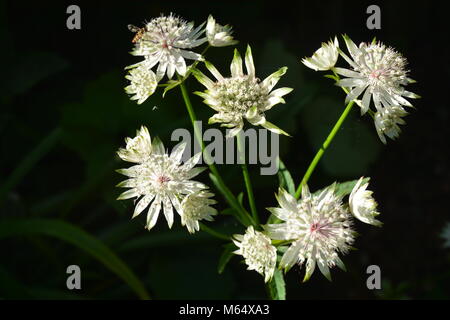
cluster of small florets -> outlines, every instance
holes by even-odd
[[[151,33],[153,32],[162,34],[170,36],[174,39],[185,33],[184,31],[187,29],[190,31],[188,27],[188,23],[183,19],[172,14],[168,16],[161,16],[153,19],[148,23],[146,25],[146,31]]]
[[[251,225],[244,235],[234,235],[233,241],[239,249],[234,252],[235,253],[243,256],[249,270],[254,270],[265,277],[265,282],[269,281],[272,278],[276,264],[276,248],[272,245],[271,240],[268,236],[259,231],[255,231]]]
[[[336,74],[347,77],[338,80],[337,85],[342,86],[347,93],[346,102],[355,101],[361,108],[361,114],[365,114],[369,109],[374,117],[374,123],[381,142],[386,143],[385,135],[392,139],[397,138],[401,130],[398,124],[404,124],[402,117],[408,114],[403,107],[412,107],[411,103],[404,98],[419,98],[419,96],[404,89],[404,86],[415,81],[408,77],[407,60],[393,48],[385,46],[382,42],[361,43],[358,47],[349,37],[344,35],[344,38],[350,57],[340,50],[336,38],[334,44],[325,44],[310,58],[302,59],[305,65],[315,70],[331,70]],[[352,68],[350,69],[335,67],[338,52]],[[375,106],[375,110],[370,109],[371,99]],[[357,98],[362,95],[362,99]]]
[[[260,85],[260,82],[258,78],[253,78],[246,75],[241,77],[227,78],[217,83],[216,88],[215,95],[220,103],[220,108],[230,112],[230,110],[240,112],[244,115],[252,106],[263,106],[266,100],[267,100],[268,90]]]
[[[174,220],[173,207],[180,214],[182,223],[192,233],[199,230],[199,221],[203,219],[210,221],[217,211],[210,206],[216,202],[209,198],[214,195],[207,191],[208,187],[202,183],[190,179],[203,172],[203,168],[194,168],[195,164],[199,161],[201,154],[196,155],[184,163],[180,160],[187,144],[178,145],[171,154],[167,154],[161,141],[156,138],[152,142],[147,128],[143,126],[137,133],[135,138],[126,138],[126,147],[119,150],[117,155],[125,161],[137,163],[131,167],[117,171],[129,178],[118,184],[118,187],[131,188],[120,195],[118,199],[123,200],[133,198],[137,199],[133,219],[149,206],[146,228],[150,230],[155,226],[161,208],[170,228]]]
[[[369,80],[369,84],[371,87],[384,86],[388,89],[391,88],[398,88],[399,86],[408,84],[407,77],[408,72],[405,68],[407,64],[406,59],[399,53],[392,48],[386,46],[379,42],[375,44],[371,44],[362,43],[360,46],[360,50],[365,54],[360,54],[358,64],[355,70],[365,74]]]

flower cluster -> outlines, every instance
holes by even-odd
[[[403,117],[408,114],[404,108],[413,106],[406,98],[419,98],[419,96],[403,88],[408,84],[416,82],[408,77],[407,62],[403,56],[392,48],[385,46],[382,42],[361,43],[358,47],[346,34],[343,37],[350,56],[346,55],[339,47],[337,39],[332,43],[325,44],[310,58],[303,59],[303,63],[308,67],[314,70],[332,70],[337,78],[337,85],[343,88],[347,93],[346,102],[355,101],[361,108],[362,115],[369,111],[373,117],[377,132],[381,141],[386,144],[386,136],[392,139],[398,137],[400,130],[398,124],[405,124]],[[349,65],[350,69],[346,68],[334,67],[339,53]],[[370,109],[371,100],[375,106],[375,110]],[[338,74],[347,78],[339,79]],[[361,95],[363,99],[358,99]]]
[[[232,31],[231,26],[220,26],[211,15],[207,22],[204,22],[195,28],[193,22],[188,22],[181,18],[172,14],[154,18],[147,23],[141,28],[130,25],[129,29],[137,33],[133,40],[135,47],[130,54],[143,57],[145,60],[125,68],[130,70],[127,78],[131,83],[126,89],[126,93],[133,94],[132,99],[137,100],[138,104],[143,103],[148,97],[154,93],[159,81],[161,81],[165,75],[171,80],[175,74],[183,77],[187,74],[188,67],[185,59],[200,61],[204,59],[202,55],[192,50],[207,42],[212,46],[221,47],[235,44],[238,42],[231,37]],[[156,66],[156,73],[151,69]]]
[[[327,279],[331,280],[331,269],[336,266],[346,270],[341,257],[351,250],[356,237],[355,220],[380,227],[378,205],[369,189],[369,179],[362,177],[357,181],[331,185],[314,193],[310,192],[307,182],[327,144],[316,155],[294,196],[293,183],[287,177],[289,173],[280,176],[280,186],[289,186],[289,192],[281,187],[275,195],[279,207],[266,208],[271,214],[266,224],[260,224],[246,163],[242,165],[250,210],[250,214],[245,208],[242,197],[236,196],[228,189],[216,168],[211,164],[211,179],[230,205],[226,210],[246,227],[244,234],[227,235],[201,224],[201,220],[210,221],[219,213],[213,206],[217,203],[206,185],[193,179],[206,168],[195,167],[201,156],[200,152],[183,163],[182,158],[187,144],[179,144],[169,155],[159,138],[151,139],[148,129],[143,125],[133,138],[125,138],[126,146],[116,152],[122,160],[133,163],[131,167],[117,171],[128,178],[117,186],[127,188],[117,199],[135,199],[134,218],[147,209],[147,229],[153,229],[162,210],[170,229],[174,222],[174,211],[180,215],[181,225],[186,227],[190,234],[202,229],[219,238],[231,241],[220,261],[226,263],[231,253],[242,256],[248,270],[255,270],[268,282],[282,274],[277,268],[287,271],[296,265],[305,269],[304,281],[308,281],[317,267]],[[194,127],[196,118],[183,82],[192,74],[207,89],[196,93],[216,113],[209,118],[209,124],[218,123],[227,129],[227,138],[237,136],[247,122],[279,134],[289,135],[266,119],[266,112],[276,105],[286,103],[284,97],[294,89],[285,87],[274,89],[280,79],[287,72],[287,67],[282,67],[263,80],[257,77],[251,48],[248,44],[244,58],[235,48],[228,77],[221,73],[195,49],[205,43],[215,47],[234,45],[238,42],[232,38],[232,27],[219,25],[212,16],[198,26],[172,14],[152,19],[141,28],[129,26],[136,34],[132,41],[135,45],[132,55],[143,57],[143,61],[127,67],[130,84],[124,89],[139,105],[157,90],[160,81],[167,75],[166,92],[177,85],[181,86],[183,97]],[[408,75],[406,59],[398,52],[380,42],[362,43],[358,46],[348,37],[343,35],[349,56],[340,49],[337,37],[322,45],[312,56],[302,59],[303,64],[316,71],[331,71],[330,77],[347,93],[345,117],[354,103],[361,108],[361,115],[368,113],[373,118],[377,132],[382,142],[386,144],[386,136],[394,140],[400,133],[399,125],[405,125],[406,107],[413,107],[407,98],[419,98],[415,94],[404,89],[407,84],[414,82]],[[209,77],[197,68],[197,61],[202,61],[214,78]],[[335,67],[340,56],[349,64],[349,68]],[[342,122],[338,122],[326,140],[330,143]],[[195,61],[190,67],[185,59]],[[233,244],[238,248],[233,251],[228,248]],[[179,81],[171,80],[176,74]]]
[[[209,123],[219,123],[223,126],[231,128],[226,137],[232,137],[238,134],[243,128],[245,119],[253,125],[260,125],[269,130],[278,134],[289,135],[281,129],[266,120],[265,113],[278,103],[285,103],[283,96],[294,90],[290,88],[280,88],[273,91],[272,90],[282,76],[286,73],[287,67],[282,67],[261,82],[256,76],[254,63],[250,46],[248,46],[245,56],[245,66],[248,74],[244,73],[243,66],[243,62],[239,52],[235,50],[233,59],[231,65],[231,77],[224,77],[211,63],[205,62],[206,66],[216,80],[216,83],[197,69],[194,73],[195,77],[208,89],[204,92],[195,92],[204,99],[204,103],[214,109],[217,113],[209,119]]]
[[[249,270],[254,270],[264,276],[266,282],[268,282],[273,276],[276,264],[276,257],[277,259],[276,248],[271,243],[271,239],[266,235],[261,232],[254,230],[253,226],[249,226],[244,235],[237,234],[232,237],[234,237],[233,241],[238,248],[240,248],[233,253],[243,256]]]
[[[170,155],[166,153],[163,143],[157,138],[151,139],[147,128],[143,126],[137,131],[135,139],[125,138],[126,147],[118,150],[118,154],[121,159],[128,162],[136,163],[135,165],[126,169],[121,169],[117,171],[129,178],[118,184],[118,187],[131,188],[119,195],[118,200],[136,198],[136,203],[133,218],[137,216],[148,207],[146,228],[149,230],[155,226],[161,209],[162,209],[170,229],[174,221],[174,209],[180,214],[182,223],[192,233],[199,230],[199,221],[203,219],[211,221],[213,215],[217,214],[217,210],[209,206],[216,202],[209,198],[214,195],[207,191],[207,186],[192,179],[206,168],[195,167],[202,153],[197,154],[182,164],[181,160],[186,144],[181,144],[173,150]]]
[[[305,184],[302,189],[302,198],[298,201],[284,190],[280,189],[277,197],[280,207],[276,208],[269,208],[269,211],[284,222],[279,224],[267,224],[267,232],[272,239],[293,241],[281,259],[280,266],[287,270],[297,263],[301,265],[306,264],[306,270],[304,281],[308,280],[317,265],[319,269],[327,278],[331,279],[329,268],[337,265],[342,267],[343,263],[338,256],[338,253],[346,254],[354,240],[355,234],[352,228],[352,222],[350,214],[343,205],[341,196],[336,195],[333,185],[316,194],[311,194]]]

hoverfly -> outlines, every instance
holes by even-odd
[[[137,43],[143,36],[146,30],[146,27],[140,28],[131,24],[129,24],[128,27],[128,29],[132,32],[136,33],[132,40],[132,43]]]

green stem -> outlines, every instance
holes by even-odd
[[[240,131],[236,137],[238,150],[240,155],[242,164],[241,165],[242,170],[246,188],[252,216],[257,225],[259,225],[259,220],[257,211],[255,201],[253,190],[250,177],[247,166],[245,156],[245,151],[243,148],[241,138],[244,139],[242,135],[242,131]]]
[[[253,224],[255,224],[252,218],[244,209],[240,204],[236,198],[225,184],[213,162],[210,157],[209,153],[205,149],[205,144],[204,144],[200,130],[196,125],[197,119],[184,82],[181,82],[180,86],[184,102],[188,111],[191,122],[194,128],[194,134],[197,140],[201,147],[205,160],[208,165],[210,170],[215,177],[220,187],[220,190],[231,207],[235,209],[238,215],[238,219],[246,226]]]
[[[208,227],[204,224],[200,222],[199,225],[200,225],[200,229],[215,237],[220,239],[229,241],[230,239],[230,237],[223,234],[214,230],[213,229]]]
[[[323,155],[325,151],[331,143],[353,106],[355,101],[351,101],[347,106],[336,123],[323,144],[316,154],[308,168],[299,185],[295,194],[295,196],[297,199],[300,197],[302,186],[306,184],[314,171],[318,163]]]

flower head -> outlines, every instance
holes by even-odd
[[[162,143],[158,138],[154,138],[151,147],[151,154],[138,164],[126,169],[120,169],[118,172],[130,178],[118,184],[117,187],[131,188],[119,196],[118,200],[134,198],[138,200],[134,211],[133,218],[137,216],[150,205],[147,216],[147,223],[146,228],[150,230],[156,223],[159,214],[162,208],[169,227],[173,225],[173,206],[179,214],[182,212],[181,207],[181,200],[184,196],[207,188],[204,184],[190,179],[194,177],[201,172],[205,168],[194,168],[195,164],[200,160],[201,153],[199,153],[187,161],[182,165],[181,158],[185,148],[185,144],[180,145],[171,152],[170,156],[166,153]]]
[[[210,206],[218,202],[209,198],[213,196],[212,193],[202,190],[185,196],[181,203],[181,222],[184,227],[185,224],[190,234],[200,230],[199,221],[202,220],[213,221],[212,216],[218,213],[216,209]]]
[[[148,130],[145,126],[141,126],[140,130],[136,131],[136,138],[125,138],[126,148],[120,148],[118,152],[119,157],[123,160],[128,162],[141,163],[146,161],[150,156],[152,152],[152,147],[151,138]]]
[[[167,73],[168,78],[171,79],[176,71],[179,75],[184,76],[186,72],[186,64],[185,59],[202,60],[202,55],[189,50],[198,46],[207,41],[206,37],[200,38],[205,30],[203,29],[204,23],[194,29],[194,22],[189,23],[179,17],[170,14],[169,16],[162,16],[153,19],[145,25],[145,29],[140,39],[136,42],[136,46],[132,54],[138,56],[145,56],[147,68],[151,68],[159,63],[156,74],[158,81]]]
[[[338,256],[338,253],[346,254],[354,240],[355,234],[351,227],[352,225],[351,216],[342,204],[342,197],[335,194],[335,184],[316,194],[311,194],[305,184],[302,189],[302,198],[298,201],[283,189],[279,190],[277,197],[280,207],[276,208],[268,208],[269,211],[284,222],[280,224],[270,224],[266,226],[268,234],[272,239],[293,241],[281,259],[280,266],[287,270],[297,263],[302,266],[306,261],[306,270],[304,281],[308,280],[312,274],[317,264],[322,274],[329,279],[331,279],[329,268],[337,265],[344,270],[346,268]]]
[[[254,64],[250,46],[248,46],[245,57],[245,65],[248,73],[244,75],[242,60],[239,52],[235,50],[233,60],[231,64],[231,77],[223,77],[215,67],[211,63],[205,62],[207,67],[218,81],[214,82],[198,70],[194,72],[195,77],[208,89],[204,92],[195,92],[204,99],[204,103],[208,105],[217,112],[216,114],[209,119],[209,123],[220,123],[226,127],[232,128],[227,135],[227,137],[234,137],[243,127],[244,123],[243,119],[247,119],[252,125],[260,125],[276,133],[288,135],[287,133],[266,120],[265,113],[278,103],[286,103],[282,97],[293,90],[290,88],[281,88],[271,91],[288,68],[285,67],[281,68],[276,72],[270,75],[265,80],[261,81],[256,77]]]
[[[215,20],[211,14],[207,21],[206,32],[206,36],[210,45],[216,47],[222,47],[236,44],[239,42],[235,40],[231,37],[232,32],[232,28],[227,25],[223,26],[218,24]]]
[[[137,104],[142,104],[148,97],[154,93],[157,87],[158,83],[156,76],[152,70],[150,70],[146,64],[142,64],[130,70],[128,75],[125,78],[131,81],[129,86],[125,87],[125,91],[129,94],[135,94],[131,98],[131,100],[138,100]]]
[[[265,282],[268,282],[272,277],[275,269],[276,261],[276,248],[271,243],[271,239],[262,233],[254,230],[253,226],[249,226],[244,235],[234,235],[233,241],[238,248],[240,248],[233,253],[243,256],[249,270],[254,270],[265,277]]]
[[[407,61],[401,54],[379,42],[365,43],[361,43],[358,48],[349,37],[344,36],[347,48],[352,58],[350,58],[340,50],[340,53],[353,69],[334,68],[335,73],[348,77],[341,80],[336,84],[343,87],[351,88],[346,98],[346,102],[352,101],[363,94],[361,105],[361,113],[363,114],[369,110],[370,102],[372,98],[377,111],[394,106],[412,106],[410,102],[404,98],[418,98],[419,96],[411,92],[405,90],[404,86],[415,81],[408,77],[408,70],[406,70]]]
[[[372,191],[367,190],[368,182],[364,183],[364,177],[361,177],[353,188],[349,197],[349,204],[351,213],[358,219],[364,223],[371,224],[376,226],[380,226],[383,224],[374,217],[380,214],[377,210],[378,204],[372,196]]]
[[[306,65],[307,67],[312,69],[316,71],[320,71],[329,70],[334,67],[337,61],[339,54],[338,52],[339,44],[337,37],[334,37],[334,43],[331,39],[328,43],[322,43],[322,46],[314,53],[312,57],[304,58],[302,59],[302,63]]]
[[[379,137],[382,142],[386,145],[386,140],[385,135],[394,140],[394,139],[398,137],[401,130],[399,124],[403,125],[406,123],[402,118],[408,114],[401,106],[391,106],[390,108],[386,108],[379,111],[375,113],[374,120],[375,126]]]

